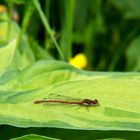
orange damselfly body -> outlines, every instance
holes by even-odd
[[[55,99],[51,98],[53,99],[45,98],[41,100],[38,100],[34,101],[34,104],[40,104],[51,103],[56,104],[57,103],[61,104],[78,105],[88,107],[95,106],[99,106],[99,103],[97,99],[91,100],[93,99],[81,99],[73,98],[65,96],[65,98],[68,98],[66,99],[62,98],[64,99],[61,98],[64,96],[60,95],[56,95],[58,96],[57,99],[53,98]],[[55,94],[51,94],[49,95],[53,95]]]

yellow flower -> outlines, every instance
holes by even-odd
[[[74,57],[69,60],[69,63],[74,66],[81,69],[85,68],[87,65],[87,58],[84,54],[80,53],[78,54]]]
[[[4,5],[0,5],[0,13],[3,13],[7,11],[7,9]]]

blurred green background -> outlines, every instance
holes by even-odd
[[[31,48],[35,56],[35,60],[44,59],[57,59],[64,60],[82,69],[90,70],[95,71],[140,71],[140,9],[140,0],[41,0],[36,2],[41,5],[41,11],[38,10],[37,5],[35,8],[32,0],[27,1],[25,0],[0,0],[0,12],[1,18],[0,22],[3,22],[2,18],[5,13],[12,19],[17,23],[21,30],[21,35],[26,34]],[[42,14],[43,12],[46,18],[44,20]],[[19,42],[20,49],[23,50]],[[46,21],[49,23],[47,28],[47,23],[44,22]],[[0,44],[2,44],[1,37],[0,39]],[[2,6],[3,4],[7,10]],[[21,36],[17,38],[20,40]]]
[[[33,84],[40,86],[53,82],[63,81],[63,74],[65,79],[68,80],[63,70],[70,66],[56,65],[58,61],[54,63],[50,62],[50,65],[46,63],[45,68],[40,71],[40,65],[34,69],[30,68],[26,76],[26,71],[22,73],[28,66],[33,66],[34,62],[41,60],[53,60],[53,59],[65,61],[81,69],[95,71],[120,71],[124,72],[129,71],[140,71],[140,0],[0,0],[0,48],[5,47],[16,38],[17,42],[17,48],[13,59],[8,51],[0,58],[7,57],[7,61],[13,60],[12,66],[10,66],[11,73],[3,75],[7,78],[1,78],[2,85],[1,96],[5,95],[5,93],[10,93],[9,91],[3,92],[8,86],[13,84],[9,79],[14,80],[14,91],[17,92],[18,84],[16,85],[14,79],[17,76],[11,72],[11,71],[17,69],[21,71],[21,79],[16,83],[21,83],[22,90],[28,90],[24,87],[24,83],[30,86],[27,81],[33,81]],[[42,135],[53,136],[65,139],[68,137],[68,139],[74,138],[85,139],[98,138],[103,139],[115,137],[125,139],[139,139],[139,132],[127,131],[95,131],[75,130],[71,130],[56,128],[31,128],[27,129],[4,125],[0,127],[2,140],[23,135],[24,134],[29,134],[33,133]],[[119,77],[120,82],[118,87],[124,87],[119,91],[127,91],[127,86],[132,86],[133,96],[140,91],[133,86],[135,84],[129,75],[126,75],[128,79],[133,83],[132,85],[126,82],[127,84],[126,88],[122,83],[123,77]],[[114,89],[113,94],[119,92],[109,83],[104,84],[104,79],[98,79],[104,87],[108,84],[111,88],[111,89],[107,87],[111,94],[111,90]],[[41,75],[37,77],[42,71],[46,72],[50,72],[45,78],[43,75],[44,83],[40,80]],[[4,64],[6,59],[1,60],[3,66],[5,66],[2,70],[8,68]],[[78,69],[68,68],[72,73]],[[56,74],[55,70],[55,69],[59,68],[61,72]],[[137,74],[133,76],[138,84]],[[50,71],[54,72],[51,76],[47,76],[51,73]],[[124,98],[124,105],[128,101]],[[35,78],[39,79],[36,81],[31,78]],[[68,79],[69,77],[70,72],[68,70]],[[40,72],[36,73],[36,69]],[[131,104],[135,103],[135,99]],[[81,88],[83,86],[80,82]],[[114,98],[115,102],[118,101]],[[138,99],[138,96],[134,97]],[[46,77],[51,77],[50,79]]]

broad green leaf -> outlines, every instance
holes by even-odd
[[[140,49],[140,45],[139,47],[140,41],[140,36],[138,36],[138,37],[134,39],[128,48],[126,52],[127,62],[127,67],[126,65],[127,70],[129,70],[140,71],[140,53],[139,55]]]
[[[19,55],[22,62],[22,67],[24,67],[24,68],[34,63],[35,59],[34,53],[33,52],[28,41],[27,36],[24,35],[22,38],[22,39],[20,47],[22,49],[22,53],[19,53],[18,49],[16,52],[16,55]],[[7,34],[8,26],[8,22],[6,21],[2,22],[0,22],[0,31],[3,31],[1,32],[0,33],[0,43],[3,44],[5,43],[6,45],[9,41],[10,42],[18,37],[20,30],[17,24],[16,23],[11,21],[10,29],[9,34],[9,40],[7,40]],[[19,60],[14,60],[17,61]]]
[[[113,138],[109,138],[105,139],[99,139],[102,140],[125,140],[125,139]]]
[[[23,4],[27,1],[25,0],[5,0],[9,3],[13,3],[16,4],[14,3],[19,4]]]
[[[81,0],[77,0],[75,3],[75,7],[74,20],[74,29],[79,30],[81,30],[86,27],[86,24],[89,10],[90,2],[90,1]]]
[[[13,41],[9,44],[6,46],[0,48],[0,76],[4,73],[12,62],[15,52],[16,44],[16,40]]]
[[[74,16],[75,4],[75,0],[71,0],[71,1],[64,0],[64,14],[65,12],[63,23],[61,37],[60,43],[61,49],[63,53],[66,56],[63,56],[67,59],[65,60],[69,60],[72,56],[72,38],[73,22]]]
[[[123,11],[125,17],[128,18],[140,18],[140,12],[139,8],[140,2],[139,0],[126,0],[128,1],[124,0],[110,0],[122,11]]]
[[[8,140],[12,138],[16,138],[17,137],[26,135],[35,134],[44,136],[54,138],[65,140],[84,140],[101,139],[101,140],[104,139],[114,138],[129,140],[139,140],[140,138],[140,132],[138,131],[113,131],[115,130],[110,131],[86,130],[82,130],[68,129],[50,128],[38,128],[34,127],[26,128],[22,128],[6,125],[2,126],[1,127],[0,135],[2,140]],[[6,131],[6,135],[5,133]]]
[[[16,138],[12,138],[11,140],[58,140],[58,139],[47,137],[33,134],[29,134],[31,135],[27,135]]]
[[[14,72],[13,73],[9,71],[3,75],[3,76],[0,80],[1,86],[0,84],[0,89],[4,90],[6,87],[6,89],[19,90],[34,90],[46,87],[49,85],[55,84],[55,83],[64,81],[69,80],[75,77],[76,78],[80,72],[80,71],[74,68],[66,63],[63,63],[59,61],[39,61],[30,67],[22,71]],[[4,79],[8,79],[8,81],[6,83]],[[13,74],[13,76],[11,79],[8,77],[12,76]]]
[[[0,85],[0,124],[7,124],[22,127],[45,127],[68,128],[74,129],[95,130],[131,130],[140,131],[140,108],[139,110],[140,102],[139,103],[140,96],[139,92],[140,88],[140,78],[139,73],[97,73],[89,73],[80,71],[72,67],[65,63],[56,61],[41,61],[18,74],[10,80]],[[70,97],[74,98],[81,98],[98,99],[100,106],[96,107],[90,107],[88,112],[85,107],[81,107],[77,109],[80,106],[68,105],[50,105],[34,104],[34,101],[45,98],[49,97],[49,93],[59,94]]]
[[[15,37],[16,39],[20,30],[16,23],[12,21],[10,23],[10,29],[8,32],[8,21],[1,21],[0,24],[0,43],[3,42],[1,43],[5,42],[3,43],[8,43],[7,40],[7,32],[9,35],[9,42],[15,39]]]
[[[73,67],[66,63],[59,61],[39,61],[35,63],[29,67],[25,69],[17,69],[16,65],[11,65],[15,63],[14,59],[18,58],[15,52],[15,40],[8,45],[0,49],[0,55],[2,61],[1,62],[0,93],[0,124],[7,124],[16,126],[21,127],[45,127],[68,128],[74,129],[93,130],[127,130],[140,131],[140,111],[139,107],[140,103],[140,96],[139,92],[140,88],[140,78],[139,73],[98,73],[81,71]],[[96,107],[90,107],[88,111],[84,106],[80,107],[76,105],[50,104],[45,105],[41,104],[34,104],[34,101],[49,97],[50,93],[59,94],[66,96],[69,96],[68,99],[71,100],[71,98],[81,98],[98,99],[100,106]]]
[[[53,58],[50,53],[46,50],[45,51],[43,47],[39,45],[38,41],[36,40],[32,37],[28,38],[31,40],[29,40],[33,51],[34,51],[35,56],[37,60],[41,59],[42,60],[52,60]]]
[[[24,67],[27,67],[35,62],[35,57],[33,52],[28,41],[27,36],[23,36],[22,39],[20,48],[22,48],[23,52],[22,54],[21,54]]]

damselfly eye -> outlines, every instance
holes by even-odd
[[[94,104],[98,104],[98,100],[96,99],[92,102]]]

